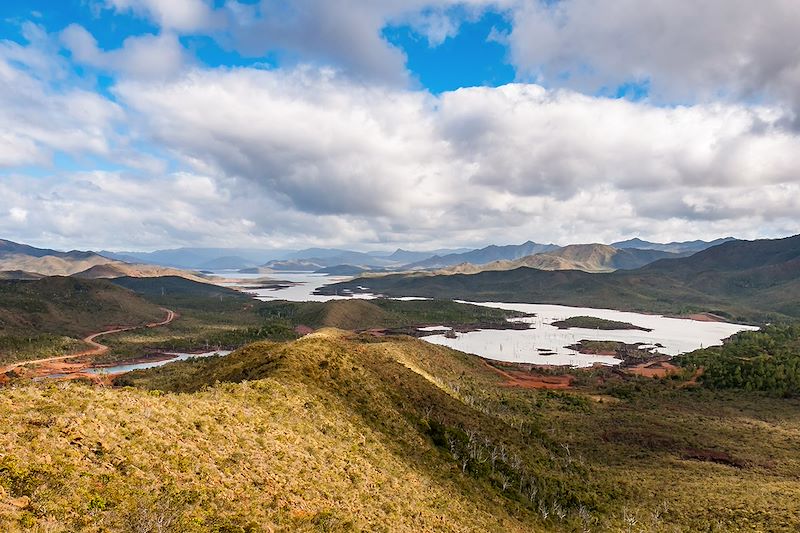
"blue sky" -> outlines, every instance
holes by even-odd
[[[475,18],[454,12],[452,16],[458,20],[457,33],[434,45],[422,34],[410,24],[387,24],[382,30],[382,38],[403,51],[407,58],[406,65],[413,78],[425,88],[435,93],[471,86],[496,86],[515,81],[515,70],[509,59],[508,47],[494,38],[495,34],[507,34],[510,30],[509,21],[501,10],[488,10]],[[101,49],[110,50],[121,47],[125,39],[138,35],[159,33],[160,29],[157,24],[132,12],[120,13],[103,7],[103,3],[84,0],[29,0],[25,2],[6,2],[0,5],[0,38],[26,43],[21,26],[23,22],[35,22],[51,32],[58,32],[73,24],[81,25],[92,34]],[[207,35],[182,35],[180,40],[198,62],[209,67],[232,66],[254,66],[279,68],[298,60],[292,51],[277,47],[263,54],[242,53]],[[107,78],[98,82],[102,86],[114,81]],[[222,6],[225,1],[216,1],[213,5]],[[63,49],[62,54],[69,57],[68,52]],[[243,4],[257,4],[251,0]]]
[[[800,198],[800,96],[800,15],[793,0],[766,0],[756,18],[746,0],[710,0],[706,3],[621,0],[605,7],[591,0],[170,0],[31,0],[0,4],[0,232],[4,237],[50,246],[146,249],[184,245],[301,247],[319,245],[362,248],[466,246],[534,240],[545,242],[607,242],[635,236],[661,240],[729,236],[758,237],[796,232]]]

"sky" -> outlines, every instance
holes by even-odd
[[[421,249],[525,242],[608,242],[636,236],[657,241],[708,239],[731,235],[745,239],[800,234],[800,2],[794,0],[475,0],[22,0],[0,3],[0,238],[55,248],[142,250],[188,246],[291,248],[322,246],[368,250],[402,248]]]

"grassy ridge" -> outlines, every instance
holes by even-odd
[[[251,345],[229,359],[219,359],[188,380],[193,390],[209,380],[231,382],[187,396],[173,393],[155,396],[136,390],[75,392],[75,386],[47,389],[31,387],[10,392],[21,394],[2,408],[15,425],[22,423],[35,443],[30,452],[49,449],[57,464],[32,473],[24,459],[32,457],[15,434],[3,434],[0,441],[12,453],[0,478],[12,498],[30,498],[29,510],[5,517],[9,521],[71,520],[87,530],[104,524],[116,529],[143,516],[164,513],[140,488],[154,484],[169,501],[167,512],[176,519],[174,531],[206,531],[221,522],[262,530],[272,527],[283,530],[348,531],[352,530],[523,531],[543,522],[528,497],[514,487],[498,490],[499,476],[518,475],[525,490],[531,482],[537,487],[536,501],[553,508],[558,502],[573,517],[575,504],[595,505],[580,470],[547,453],[540,436],[526,446],[527,435],[466,405],[395,358],[412,359],[419,345],[358,343],[330,330],[287,345],[270,343]],[[72,412],[89,409],[91,423],[81,431],[76,454],[62,455],[77,435],[67,432]],[[497,458],[492,467],[471,456],[470,446],[504,446],[506,459]],[[32,426],[23,422],[24,414],[13,407],[21,401],[49,417]],[[188,378],[179,365],[172,382],[159,385],[165,390],[184,389]],[[17,479],[30,479],[30,484],[22,486]],[[522,445],[535,456],[523,455]],[[47,394],[60,399],[49,403]]]
[[[316,328],[323,327],[332,327],[351,330],[361,330],[373,328],[391,328],[427,324],[453,324],[466,325],[482,323],[502,323],[508,318],[525,315],[522,313],[459,303],[443,300],[401,301],[387,299],[365,300],[354,299],[323,302],[272,302],[261,306],[259,313],[264,317],[287,319],[297,325],[301,324]]]
[[[50,532],[73,529],[138,531],[161,520],[165,531],[584,531],[795,531],[800,524],[800,465],[795,452],[800,442],[800,405],[795,401],[681,388],[674,381],[623,380],[608,373],[600,386],[587,384],[571,393],[502,387],[502,377],[475,357],[405,337],[376,338],[326,330],[292,343],[256,343],[225,358],[179,363],[126,376],[123,382],[134,388],[104,389],[71,384],[18,386],[0,391],[0,414],[7,422],[0,430],[0,529],[15,531],[50,525]]]

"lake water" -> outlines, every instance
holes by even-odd
[[[289,287],[276,289],[253,289],[246,287],[247,283],[229,283],[225,285],[235,286],[251,294],[256,298],[263,301],[277,300],[298,301],[311,301],[322,302],[331,300],[355,298],[372,299],[373,295],[367,294],[336,296],[321,295],[313,294],[317,289],[325,285],[345,281],[353,278],[345,276],[331,276],[306,272],[276,272],[268,274],[239,274],[234,271],[213,271],[214,276],[229,278],[238,278],[244,280],[262,278],[267,278],[277,281],[287,281],[297,284]]]
[[[571,307],[545,304],[486,303],[464,302],[483,306],[535,314],[535,317],[512,320],[531,323],[530,329],[520,330],[482,330],[460,334],[454,338],[438,335],[424,337],[426,341],[500,361],[583,367],[590,366],[596,363],[617,364],[621,361],[611,356],[581,354],[566,347],[583,340],[599,340],[620,341],[630,344],[641,343],[649,347],[660,345],[657,349],[660,353],[674,356],[708,346],[721,344],[722,340],[740,331],[759,328],[729,323],[707,322],[601,309]],[[588,316],[630,323],[653,331],[629,330],[602,330],[578,328],[562,329],[552,326],[553,322],[577,316]]]
[[[99,367],[86,369],[85,372],[91,374],[115,374],[124,373],[136,370],[158,367],[174,362],[184,360],[195,358],[201,358],[215,356],[226,356],[232,351],[220,350],[208,352],[191,354],[189,353],[165,353],[165,355],[172,356],[172,358],[160,361],[154,361],[120,365],[109,367]]]
[[[595,363],[618,364],[619,360],[610,356],[581,354],[566,347],[583,340],[600,340],[619,341],[631,344],[640,343],[649,346],[662,345],[657,348],[660,353],[674,356],[700,348],[721,344],[723,340],[740,331],[759,328],[735,324],[699,321],[602,309],[583,308],[541,304],[524,304],[493,302],[464,302],[482,306],[519,311],[537,315],[534,317],[514,320],[530,323],[530,328],[522,330],[483,330],[456,334],[456,338],[448,338],[442,329],[432,326],[422,331],[443,333],[424,337],[426,341],[495,360],[550,365],[590,366]],[[245,289],[261,300],[322,301],[349,298],[353,296],[327,296],[312,294],[321,286],[351,279],[347,277],[328,276],[321,274],[290,272],[278,272],[268,275],[272,279],[296,282],[296,286],[280,289]],[[574,328],[563,330],[551,325],[553,322],[576,316],[588,316],[630,323],[653,331],[629,330],[601,330]],[[214,274],[225,277],[250,278],[228,271],[221,271]],[[354,296],[369,299],[376,296],[368,294]],[[401,300],[413,300],[418,298],[406,297]],[[254,278],[263,275],[250,275]]]

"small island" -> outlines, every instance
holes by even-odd
[[[604,319],[595,317],[583,316],[577,316],[562,320],[553,322],[552,325],[560,329],[581,328],[588,329],[611,330],[639,330],[649,332],[653,330],[625,322]]]

